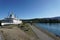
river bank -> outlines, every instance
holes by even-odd
[[[40,28],[36,27],[36,25],[34,24],[24,23],[26,24],[21,25],[23,26],[19,25],[15,25],[5,26],[1,28],[0,27],[1,36],[0,36],[1,40],[3,39],[6,40],[60,40],[60,39],[51,33],[46,30],[44,30]],[[2,39],[1,37],[2,36]]]
[[[2,34],[0,34],[4,37],[0,39],[9,40],[38,40],[39,39],[31,29],[32,28],[28,27],[29,28],[27,31],[25,30],[27,27],[25,27],[25,24],[22,30],[20,27],[19,25],[19,28],[16,24],[15,26],[12,25],[8,26],[7,26],[0,28],[0,30]],[[10,28],[10,26],[11,26],[11,27]]]
[[[35,33],[43,40],[46,40],[44,39],[49,40],[60,40],[60,38],[56,37],[55,35],[51,33],[46,30],[44,30],[40,28],[39,28],[35,26],[37,25],[33,24],[29,26],[33,28],[31,29],[34,29]],[[45,38],[44,36],[45,34]],[[40,35],[41,36],[39,36],[39,35]],[[47,38],[47,36],[48,36],[48,37]]]

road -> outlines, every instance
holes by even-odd
[[[48,36],[48,35],[44,33],[34,26],[29,24],[28,24],[32,29],[39,38],[41,40],[56,40],[54,39],[53,38]]]

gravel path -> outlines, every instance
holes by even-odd
[[[36,34],[39,38],[41,40],[54,40],[54,39],[50,37],[46,34],[41,31],[37,28],[32,25],[28,24]]]

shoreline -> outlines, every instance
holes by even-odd
[[[51,37],[57,40],[60,40],[60,38],[56,37],[53,33],[49,32],[48,31],[41,28],[37,27],[38,26],[34,24],[36,23],[31,24],[46,34]]]

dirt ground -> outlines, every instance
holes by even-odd
[[[0,30],[3,36],[4,40],[38,40],[36,37],[32,36],[29,35],[19,28],[17,27],[15,27],[10,29],[6,28],[0,28]]]

